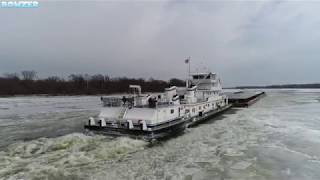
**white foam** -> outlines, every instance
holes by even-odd
[[[72,134],[56,138],[41,138],[33,141],[16,143],[9,146],[7,150],[0,153],[0,177],[4,177],[5,179],[16,178],[30,179],[37,178],[44,178],[50,175],[57,175],[57,177],[70,177],[76,174],[72,171],[75,169],[79,169],[79,167],[94,167],[100,163],[103,163],[109,161],[113,161],[126,156],[131,153],[142,150],[146,147],[146,142],[123,137],[121,138],[112,139],[102,136],[88,136],[77,133]],[[83,175],[80,171],[78,175]]]

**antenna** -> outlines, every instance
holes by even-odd
[[[190,71],[191,57],[189,56],[186,60],[185,58],[185,63],[188,64],[187,76],[186,81],[186,88],[190,87],[189,86],[189,83]]]

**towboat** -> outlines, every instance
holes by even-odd
[[[197,124],[232,107],[228,101],[228,97],[222,93],[221,81],[215,73],[208,72],[206,73],[200,73],[190,74],[190,78],[186,81],[186,87],[179,87],[173,86],[165,89],[165,92],[156,94],[142,94],[140,85],[130,85],[131,92],[130,95],[121,97],[101,97],[103,106],[98,116],[89,118],[88,123],[83,127],[88,131],[100,134],[119,136],[128,136],[136,138],[140,138],[148,141],[163,138],[173,134],[183,132],[186,128]]]

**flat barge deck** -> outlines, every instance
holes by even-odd
[[[229,100],[229,102],[232,103],[233,107],[248,107],[256,102],[266,94],[264,91],[242,91],[238,92],[228,92],[224,93],[228,96]]]

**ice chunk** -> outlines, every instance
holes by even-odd
[[[244,161],[240,162],[238,162],[232,165],[231,168],[237,170],[242,170],[246,169],[250,166],[251,166],[252,163]]]

